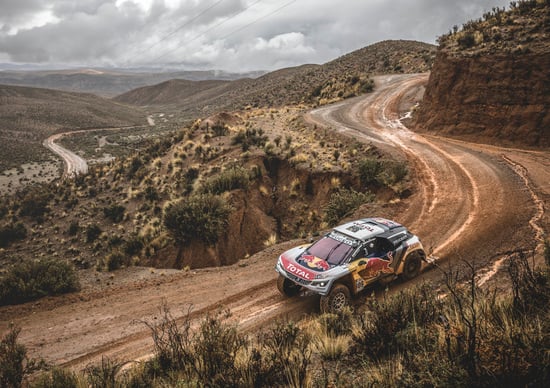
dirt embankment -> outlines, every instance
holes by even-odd
[[[463,138],[472,141],[480,140],[484,142],[505,145],[520,145],[544,147],[550,146],[550,80],[547,75],[550,64],[550,53],[517,53],[488,55],[476,57],[455,56],[441,49],[436,58],[426,89],[424,99],[416,114],[415,126],[417,130],[425,130]]]
[[[155,267],[170,268],[197,268],[230,265],[263,249],[268,245],[275,243],[275,237],[281,240],[286,240],[319,228],[323,212],[331,193],[336,189],[333,182],[338,182],[338,187],[352,187],[359,190],[359,180],[350,173],[341,172],[319,171],[313,172],[293,165],[286,160],[275,157],[256,157],[248,162],[250,167],[254,166],[259,178],[249,190],[236,190],[225,197],[234,209],[228,220],[226,231],[218,243],[212,246],[197,240],[183,248],[178,262],[178,248],[172,244],[156,253],[149,263]]]

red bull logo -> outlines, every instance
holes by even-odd
[[[329,269],[330,267],[328,263],[324,260],[315,256],[311,255],[302,255],[301,260],[310,268],[325,271]]]
[[[364,273],[369,277],[375,277],[382,273],[393,273],[394,271],[390,266],[393,261],[393,256],[391,251],[387,255],[389,260],[385,260],[380,258],[372,258],[368,259],[365,269],[361,272],[365,271]]]

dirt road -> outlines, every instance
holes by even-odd
[[[322,126],[331,128],[363,141],[370,142],[410,161],[417,189],[410,198],[394,207],[392,217],[410,227],[439,258],[441,263],[465,259],[474,261],[488,280],[501,263],[506,252],[519,248],[533,249],[550,226],[549,217],[544,211],[550,197],[550,153],[498,148],[412,133],[401,124],[399,118],[427,79],[426,75],[400,75],[378,78],[376,91],[371,94],[315,110],[308,115],[308,119]],[[318,310],[318,296],[306,296],[289,300],[281,297],[275,289],[276,274],[273,268],[277,255],[299,242],[292,241],[269,248],[232,266],[183,272],[130,268],[112,275],[90,272],[82,292],[59,298],[50,298],[21,306],[0,308],[0,331],[4,331],[11,320],[23,328],[19,340],[28,347],[29,355],[79,370],[91,363],[98,363],[104,355],[120,360],[131,360],[147,355],[151,350],[152,342],[150,334],[141,321],[153,321],[159,317],[159,307],[165,300],[174,316],[183,316],[192,305],[192,315],[198,317],[221,308],[232,310],[232,318],[244,330],[254,330],[279,318],[288,317],[294,319]],[[391,284],[394,291],[422,281],[438,281],[440,275],[435,271],[427,271],[412,282]]]
[[[76,133],[83,132],[85,131],[74,131],[72,132],[56,134],[51,136],[44,140],[43,145],[51,150],[62,158],[64,162],[64,176],[72,176],[80,174],[85,174],[88,170],[88,166],[86,160],[85,160],[73,152],[63,147],[55,142],[66,135]]]

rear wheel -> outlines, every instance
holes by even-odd
[[[279,274],[279,276],[277,282],[277,287],[280,293],[288,297],[296,296],[299,292],[301,287],[296,284],[282,275]]]
[[[320,309],[322,313],[337,313],[343,310],[345,307],[350,305],[350,292],[348,287],[342,284],[335,284],[327,296],[321,296],[320,303]]]
[[[410,280],[417,276],[420,272],[422,265],[421,254],[418,252],[414,252],[407,256],[403,268],[402,277],[406,280]]]

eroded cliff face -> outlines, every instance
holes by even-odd
[[[467,57],[458,57],[440,50],[437,55],[426,89],[424,98],[415,116],[415,125],[417,129],[496,144],[544,147],[550,146],[550,53],[512,53],[505,55],[498,54]]]

